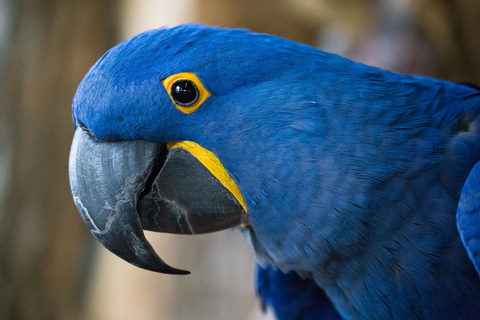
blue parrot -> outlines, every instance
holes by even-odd
[[[165,264],[145,238],[144,230],[185,234],[195,234],[239,227],[252,247],[259,265],[256,288],[264,305],[272,305],[279,319],[480,319],[480,164],[480,91],[472,86],[418,76],[404,75],[374,68],[285,39],[242,29],[225,29],[192,24],[146,31],[110,49],[89,71],[78,87],[72,106],[75,131],[69,162],[70,183],[74,200],[89,230],[105,247],[128,262],[149,270],[173,274],[189,273]]]

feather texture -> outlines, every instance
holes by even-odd
[[[273,297],[287,297],[276,291],[285,286],[291,290],[299,290],[295,283],[305,283],[306,295],[326,294],[343,318],[354,319],[480,319],[480,280],[460,238],[455,216],[461,188],[473,167],[480,159],[480,137],[477,121],[480,111],[480,93],[473,87],[417,76],[402,75],[355,63],[341,57],[281,38],[242,30],[210,28],[200,25],[184,25],[174,28],[148,31],[122,43],[105,54],[89,72],[79,88],[73,104],[74,123],[87,127],[98,139],[117,140],[145,139],[162,142],[190,140],[213,152],[239,186],[248,207],[250,225],[247,231],[258,259],[267,269],[259,271],[266,283],[258,285],[260,294],[266,302],[283,309]],[[179,72],[194,72],[211,95],[198,110],[187,116],[175,108],[161,84],[162,79]],[[312,280],[301,282],[292,270]],[[286,274],[271,270],[268,265],[274,266]],[[322,289],[316,292],[313,282]],[[327,302],[325,310],[333,310]]]

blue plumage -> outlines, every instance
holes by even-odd
[[[478,202],[473,211],[467,208],[471,199],[477,200],[478,177],[474,171],[464,189],[457,222],[467,244],[467,251],[460,238],[455,215],[461,189],[472,168],[480,159],[480,130],[477,124],[480,111],[480,92],[467,86],[423,77],[402,75],[367,66],[284,39],[246,31],[186,25],[174,28],[148,31],[122,43],[105,54],[89,72],[79,88],[73,104],[74,123],[87,127],[97,139],[116,140],[144,139],[161,142],[191,140],[216,154],[238,185],[247,203],[250,225],[246,233],[250,237],[258,259],[264,265],[274,265],[284,272],[295,271],[310,279],[305,290],[314,290],[313,281],[325,292],[341,316],[347,319],[480,319],[480,280],[466,252],[476,261],[479,246],[474,242],[478,237],[478,229],[468,226],[477,220]],[[197,111],[188,115],[180,113],[173,105],[160,81],[168,76],[180,72],[194,72],[212,95]],[[266,286],[260,285],[259,289],[266,302],[274,304],[276,281],[298,281],[292,272],[286,276],[267,268]],[[471,218],[462,219],[460,214],[468,211]]]
[[[475,268],[480,273],[480,222],[480,163],[477,163],[471,172],[463,188],[457,211],[457,222],[461,237],[470,258],[474,264]]]
[[[280,320],[340,320],[342,319],[330,301],[321,288],[316,285],[313,281],[300,278],[298,274],[292,271],[286,274],[269,266],[265,268],[257,265],[256,273],[257,281],[257,292],[261,300],[262,307],[265,311],[266,306],[270,306],[274,309],[276,317]]]

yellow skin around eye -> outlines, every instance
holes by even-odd
[[[178,110],[185,114],[189,114],[193,112],[199,108],[202,104],[211,94],[203,85],[199,78],[192,72],[183,72],[176,74],[172,75],[163,80],[162,81],[162,85],[163,84],[172,102]],[[198,100],[192,105],[187,107],[183,107],[176,104],[170,93],[172,84],[178,80],[189,80],[193,82],[197,87],[199,94]]]

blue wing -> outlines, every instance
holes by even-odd
[[[257,265],[257,291],[262,303],[264,310],[268,305],[275,310],[275,314],[279,320],[295,320],[299,319],[306,320],[341,320],[342,318],[338,313],[322,289],[316,285],[314,281],[309,279],[303,279],[295,272],[284,273],[279,270],[275,270],[271,267],[263,268]]]
[[[463,243],[467,251],[469,257],[472,261],[478,273],[480,273],[480,161],[473,168],[469,174],[462,189],[456,216],[458,229]],[[459,143],[456,144],[462,146],[464,150],[470,150],[472,146],[476,146],[476,149],[480,149],[480,115],[469,124],[468,128],[464,128],[463,136],[459,134]],[[466,84],[468,86],[476,89],[480,91],[480,87],[474,85]],[[468,155],[463,154],[464,158],[469,158]]]
[[[480,274],[480,162],[475,165],[475,166],[470,173],[463,187],[457,211],[457,224],[462,240],[470,258],[476,269]]]

